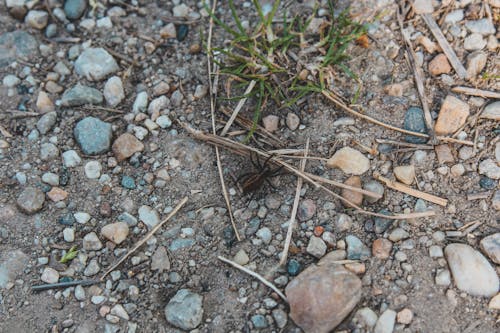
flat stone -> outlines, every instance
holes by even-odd
[[[445,249],[445,254],[457,288],[474,296],[483,296],[490,297],[496,294],[499,289],[499,279],[494,269],[483,255],[468,245],[455,243],[448,245]]]
[[[440,144],[442,145],[438,145],[434,146],[434,147],[439,164],[452,163],[455,161],[453,154],[449,145],[447,144]]]
[[[145,205],[143,205],[138,209],[139,219],[150,229],[152,228],[160,222],[159,214],[158,213],[155,209]]]
[[[373,180],[366,182],[364,185],[364,189],[372,192],[380,194],[382,198],[383,197],[385,190],[384,186],[379,182],[374,180]],[[375,203],[381,199],[379,199],[365,195],[365,200],[369,203],[371,204]]]
[[[393,332],[396,319],[396,312],[390,309],[386,309],[381,315],[378,319],[374,329],[374,333],[391,333]]]
[[[361,175],[367,171],[370,167],[370,163],[369,159],[360,152],[352,148],[348,147],[343,147],[336,152],[327,162],[327,166],[333,168],[340,168],[344,172],[348,174]]]
[[[453,177],[458,177],[462,176],[465,172],[465,166],[462,164],[455,164],[455,165],[451,167],[450,172]]]
[[[445,18],[444,22],[450,24],[454,24],[460,22],[464,17],[464,10],[462,9],[458,9],[450,12],[445,16]]]
[[[372,252],[373,256],[379,259],[385,259],[389,258],[392,249],[393,243],[387,239],[383,238],[378,238],[373,242],[372,247]]]
[[[327,261],[320,261],[320,265],[311,265],[288,284],[285,291],[290,307],[290,316],[294,322],[306,332],[325,333],[332,331],[353,309],[359,301],[361,297],[361,280],[354,274],[346,270],[340,265],[333,264]]]
[[[29,59],[38,55],[39,52],[37,40],[30,34],[24,31],[20,30],[14,30],[16,31],[4,33],[0,35],[0,68],[7,66],[18,58]]]
[[[420,133],[427,134],[427,130],[424,113],[422,109],[418,107],[410,107],[407,111],[405,115],[404,122],[404,129],[411,131]],[[414,136],[410,135],[405,136],[405,141],[412,143],[419,144],[425,143],[429,139]]]
[[[115,222],[117,223],[112,223],[104,226],[101,230],[101,235],[116,244],[121,244],[127,237],[129,233],[129,228],[127,223],[125,222]]]
[[[363,194],[358,192],[353,191],[348,189],[342,188],[341,192],[341,196],[345,199],[349,201],[358,206],[362,205],[363,198]],[[358,176],[350,176],[343,184],[362,189],[361,188],[361,178]],[[344,202],[342,203],[347,207],[352,207],[352,205]]]
[[[108,151],[111,145],[112,131],[110,124],[93,117],[86,117],[77,123],[74,129],[74,136],[85,155],[96,155]]]
[[[305,199],[305,200],[300,201],[297,213],[297,216],[300,221],[307,221],[309,220],[315,215],[316,211],[316,205],[313,200],[309,199]]]
[[[395,243],[408,238],[410,237],[409,233],[405,230],[401,228],[394,228],[396,229],[392,230],[389,236],[389,240]]]
[[[78,83],[73,87],[65,91],[61,99],[61,104],[64,106],[79,106],[88,104],[97,105],[103,103],[103,97],[102,93],[98,90],[94,88],[82,85]]]
[[[493,120],[500,121],[500,101],[496,101],[487,105],[484,109],[480,117],[485,119],[489,119]]]
[[[91,251],[96,251],[101,250],[103,246],[95,232],[91,232],[84,236],[83,241],[83,246],[84,250]]]
[[[480,245],[481,250],[495,263],[499,265],[500,265],[500,233],[496,233],[486,237],[481,240]]]
[[[233,259],[233,261],[243,266],[249,263],[250,259],[247,254],[243,249],[240,249],[236,254]]]
[[[120,318],[128,321],[130,319],[128,314],[124,307],[120,304],[117,304],[111,308],[110,314],[113,315],[114,315]]]
[[[311,236],[308,245],[306,249],[307,253],[317,258],[321,258],[326,253],[327,247],[324,241],[320,238],[315,236]]]
[[[429,62],[428,69],[430,74],[436,76],[442,74],[446,74],[450,73],[452,68],[448,61],[448,60],[445,54],[441,53],[436,56]]]
[[[43,272],[41,276],[41,280],[46,283],[50,284],[55,283],[57,283],[59,279],[59,273],[54,269],[50,267],[46,267]]]
[[[109,106],[114,107],[118,105],[125,97],[123,85],[122,81],[119,76],[114,76],[109,78],[104,86],[104,90],[103,94],[106,101]]]
[[[479,170],[479,174],[485,175],[490,178],[496,180],[500,179],[500,166],[492,159],[487,159],[481,162],[480,163],[478,169]]]
[[[435,279],[435,281],[436,285],[440,286],[447,287],[451,284],[451,278],[450,271],[447,269],[439,269],[437,272]]]
[[[478,33],[483,35],[487,35],[494,34],[495,32],[495,28],[493,24],[488,18],[483,18],[485,19],[474,20],[470,20],[465,23],[465,27],[471,32],[474,33]]]
[[[81,164],[81,159],[78,154],[75,150],[68,150],[70,151],[66,151],[62,154],[63,162],[64,166],[68,168],[73,167],[75,167]]]
[[[68,192],[58,187],[54,187],[48,192],[47,193],[48,198],[54,202],[57,202],[65,200],[68,196]]]
[[[203,315],[203,297],[186,289],[180,289],[168,303],[165,309],[166,320],[173,325],[184,330],[191,330],[196,328],[201,323]]]
[[[347,244],[347,259],[354,260],[366,260],[371,257],[370,256],[371,254],[370,250],[360,239],[353,235],[348,235],[345,239],[345,240]]]
[[[448,95],[445,99],[441,107],[438,118],[435,125],[435,131],[437,135],[446,135],[451,134],[455,132],[463,125],[464,125],[469,115],[469,105],[454,96]]]
[[[479,74],[480,74],[486,65],[488,57],[486,53],[481,51],[477,51],[472,53],[467,57],[467,74],[469,79],[474,78]]]
[[[45,195],[39,188],[31,187],[27,187],[22,191],[17,200],[17,204],[20,209],[25,213],[30,215],[35,213],[41,210],[43,206],[45,199]]]
[[[413,165],[407,165],[403,166],[398,166],[394,168],[394,174],[397,179],[403,183],[407,185],[411,185],[413,182],[415,178],[415,169]]]
[[[116,158],[119,162],[124,160],[131,156],[137,152],[143,151],[144,147],[144,144],[133,136],[133,135],[128,133],[124,133],[117,138],[114,142],[112,148],[114,154]]]
[[[194,245],[195,244],[195,240],[190,238],[178,238],[173,240],[169,247],[169,250],[173,252],[186,248],[188,248]]]
[[[351,228],[352,224],[352,219],[349,215],[341,213],[336,216],[336,217],[334,221],[335,231],[336,232],[343,232],[347,231]]]
[[[87,80],[92,81],[99,81],[105,78],[109,75],[114,73],[119,70],[118,65],[115,60],[105,49],[101,48],[86,48],[80,55],[75,62],[75,70],[80,76],[85,76]]]
[[[159,272],[168,271],[169,271],[171,266],[170,261],[167,250],[164,246],[159,246],[152,256],[151,259],[151,269],[154,270],[158,270]]]
[[[57,113],[55,112],[49,112],[45,114],[38,120],[38,121],[36,126],[40,133],[41,134],[43,135],[49,132],[54,126],[57,120]]]
[[[274,115],[270,115],[268,116],[267,116],[262,119],[263,125],[266,130],[270,132],[273,132],[277,130],[279,125],[279,117]]]

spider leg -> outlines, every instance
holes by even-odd
[[[255,153],[256,157],[255,155],[256,160],[254,160],[254,154],[252,151],[250,154],[250,160],[252,164],[257,170],[261,170],[262,168],[258,157]]]
[[[282,165],[275,170],[270,173],[269,172],[269,177],[276,177],[276,176],[284,174],[286,172],[282,172],[282,170],[284,167],[284,165]]]
[[[265,180],[269,186],[273,188],[274,190],[278,189],[270,182],[270,180],[266,178]]]

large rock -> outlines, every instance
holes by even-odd
[[[203,303],[203,297],[186,289],[181,289],[176,294],[169,302],[165,308],[165,315],[168,322],[177,327],[186,330],[191,330],[197,327],[201,323],[203,314],[202,301]]]
[[[288,284],[285,291],[290,307],[290,316],[296,324],[302,328],[305,332],[326,333],[331,331],[349,314],[359,301],[361,296],[361,280],[354,274],[346,270],[342,266],[329,262],[327,255],[318,265],[311,265]]]
[[[334,168],[340,168],[344,172],[348,174],[359,175],[363,174],[369,169],[370,165],[369,159],[360,152],[352,148],[348,147],[343,147],[336,152],[327,162],[327,166]]]
[[[109,150],[111,144],[112,132],[111,125],[96,118],[92,117],[86,117],[77,123],[74,130],[74,136],[85,155],[95,155],[103,153]]]
[[[99,81],[106,78],[109,75],[118,71],[119,69],[118,65],[115,60],[107,51],[102,48],[88,48],[82,52],[75,62],[75,69],[78,74],[86,77],[90,81]]]
[[[35,38],[27,32],[19,30],[14,31],[6,33],[0,35],[0,68],[7,66],[17,58],[30,58],[34,56],[38,55],[38,44]]]
[[[448,245],[445,249],[445,254],[457,288],[470,294],[476,296],[483,296],[490,297],[496,294],[499,289],[499,279],[494,269],[483,255],[468,245],[455,243]]]

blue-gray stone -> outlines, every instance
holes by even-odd
[[[189,26],[185,24],[181,24],[176,26],[176,36],[178,41],[181,42],[187,37],[189,30]]]
[[[62,216],[58,219],[58,222],[63,225],[71,226],[75,223],[76,219],[74,217],[72,213],[68,213]]]
[[[294,259],[290,259],[287,264],[287,271],[289,275],[294,276],[298,275],[301,270],[301,265],[298,261]]]
[[[98,90],[94,88],[77,84],[77,85],[65,91],[62,97],[61,102],[63,106],[79,106],[87,104],[101,104],[103,101],[103,97],[102,93]]]
[[[56,36],[57,34],[57,25],[53,23],[51,24],[50,24],[46,27],[45,34],[47,38],[51,38]]]
[[[201,323],[203,315],[203,297],[186,289],[180,289],[168,303],[165,309],[166,320],[173,325],[184,330],[191,330],[197,327]]]
[[[185,248],[190,247],[195,243],[195,240],[194,239],[184,238],[178,238],[174,240],[173,240],[169,247],[170,251],[174,251]]]
[[[77,73],[82,76],[85,76],[87,80],[92,81],[99,81],[106,78],[108,75],[113,73],[119,70],[118,65],[115,60],[105,49],[101,48],[87,48],[81,53],[75,62],[74,66]]]
[[[268,323],[266,317],[262,315],[258,314],[251,317],[251,320],[255,328],[260,329],[262,329],[268,327]]]
[[[16,31],[4,33],[5,34],[0,35],[0,68],[7,66],[12,62],[18,57],[25,58],[29,58],[38,55],[38,44],[35,38],[28,33],[20,30],[16,30]]]
[[[410,107],[407,111],[405,115],[404,124],[404,129],[415,132],[427,134],[427,130],[425,120],[424,113],[422,109],[417,107]],[[408,134],[405,138],[406,141],[411,143],[420,144],[424,143],[429,139],[413,136]]]
[[[112,132],[111,125],[96,118],[92,117],[87,117],[77,123],[74,130],[74,136],[85,155],[95,155],[103,153],[109,150],[111,144]]]
[[[125,188],[130,189],[132,190],[136,188],[136,186],[135,182],[133,178],[129,176],[123,176],[121,181],[121,185]]]
[[[247,226],[245,230],[245,235],[248,237],[253,235],[259,230],[261,221],[259,218],[255,217],[249,221]]]
[[[393,224],[393,220],[380,217],[376,217],[374,218],[375,226],[375,233],[380,234],[384,232]],[[388,215],[392,215],[392,213],[385,209],[383,209],[378,212],[379,214]]]
[[[360,239],[353,235],[348,235],[345,240],[346,240],[347,246],[347,259],[352,260],[365,260],[369,258],[371,254],[370,250],[365,244],[364,245]]]
[[[480,187],[489,190],[493,189],[497,186],[497,182],[489,177],[484,176],[482,177],[481,178],[479,182],[480,186]]]
[[[126,222],[129,227],[131,227],[136,226],[138,222],[136,218],[132,215],[126,212],[124,212],[118,216],[118,221],[125,222]]]
[[[64,11],[65,13],[67,18],[73,20],[80,18],[83,14],[85,10],[87,7],[87,0],[67,0],[64,5]]]

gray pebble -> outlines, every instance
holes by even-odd
[[[38,121],[36,126],[37,126],[38,131],[43,135],[47,133],[52,129],[55,124],[57,120],[57,113],[55,112],[51,112],[44,114]]]
[[[83,152],[87,155],[94,155],[103,153],[109,150],[111,145],[112,131],[110,124],[93,117],[87,117],[77,123],[74,130],[74,135]]]

